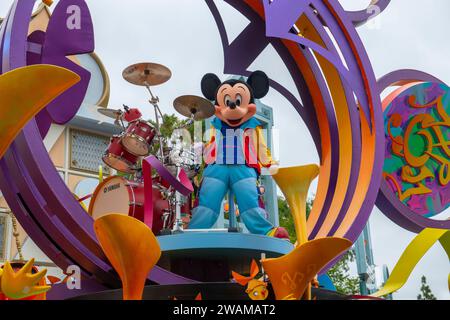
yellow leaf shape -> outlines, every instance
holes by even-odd
[[[415,237],[402,254],[399,260],[392,271],[390,276],[381,290],[371,295],[374,297],[382,297],[392,293],[400,289],[407,281],[417,264],[422,258],[437,241],[441,241],[440,242],[450,259],[450,230],[440,229],[428,228],[425,229]],[[449,283],[449,291],[450,289],[450,274],[448,279]]]
[[[53,100],[68,89],[80,81],[80,77],[75,73],[64,68],[50,65],[34,65],[13,70],[4,74],[0,75],[0,159],[4,154],[10,145],[23,128],[30,120]]]
[[[16,272],[13,269],[10,262],[6,262],[3,269],[3,273],[1,279],[1,291],[8,298],[17,300],[41,294],[47,292],[52,287],[37,285],[45,276],[47,271],[46,268],[37,273],[32,274],[32,270],[34,263],[34,259],[30,259],[20,270]]]

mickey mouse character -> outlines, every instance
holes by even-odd
[[[215,102],[215,117],[212,121],[212,127],[210,131],[211,138],[204,148],[204,158],[207,166],[203,174],[203,179],[199,195],[199,204],[193,211],[193,216],[188,228],[195,229],[207,229],[212,227],[218,219],[223,199],[227,192],[231,189],[236,198],[239,209],[241,219],[251,233],[271,236],[286,239],[290,237],[284,228],[276,228],[267,220],[265,210],[258,204],[259,197],[256,186],[262,167],[270,168],[270,166],[275,164],[265,143],[260,122],[255,117],[257,108],[254,100],[262,98],[269,92],[269,80],[266,74],[260,70],[252,73],[246,82],[239,80],[230,80],[223,82],[214,74],[207,74],[202,78],[201,87],[203,93],[206,98]]]

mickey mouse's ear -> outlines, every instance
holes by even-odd
[[[202,78],[201,85],[201,89],[204,96],[209,100],[216,100],[216,96],[217,90],[220,87],[221,83],[220,79],[215,74],[209,73]]]
[[[262,71],[254,71],[250,76],[247,81],[247,85],[248,84],[252,87],[254,98],[258,99],[262,98],[267,95],[268,92],[270,87],[269,80],[268,76]]]

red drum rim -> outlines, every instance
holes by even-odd
[[[105,153],[102,158],[102,161],[108,166],[120,172],[129,173],[135,173],[137,169],[136,169],[134,164],[124,158],[120,156],[115,155],[111,153]],[[122,162],[128,167],[128,170],[124,170],[120,169],[117,168],[106,160],[106,159],[110,159],[108,158],[113,158]]]
[[[150,145],[145,139],[140,136],[133,133],[126,133],[122,136],[121,140],[121,144],[125,147],[126,151],[130,153],[135,156],[146,156],[150,154]],[[127,147],[127,142],[125,142],[129,139],[133,139],[137,140],[141,143],[146,145],[147,147],[147,152],[143,154],[140,154],[132,151],[128,145]]]

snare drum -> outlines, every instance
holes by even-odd
[[[90,202],[89,213],[94,219],[110,214],[121,214],[130,216],[144,222],[144,184],[139,181],[131,181],[122,177],[114,176],[106,179],[97,187]],[[152,230],[157,236],[163,227],[163,215],[169,208],[169,202],[164,199],[157,185],[153,185],[153,221]]]
[[[150,146],[156,134],[156,131],[149,122],[139,119],[134,121],[130,122],[122,139],[122,143],[126,150],[133,154],[137,156],[147,156],[150,152]]]
[[[114,135],[111,139],[110,144],[104,154],[102,158],[103,162],[110,167],[118,171],[126,173],[134,173],[136,170],[136,166],[138,161],[138,157],[128,152],[121,143],[121,136]]]

